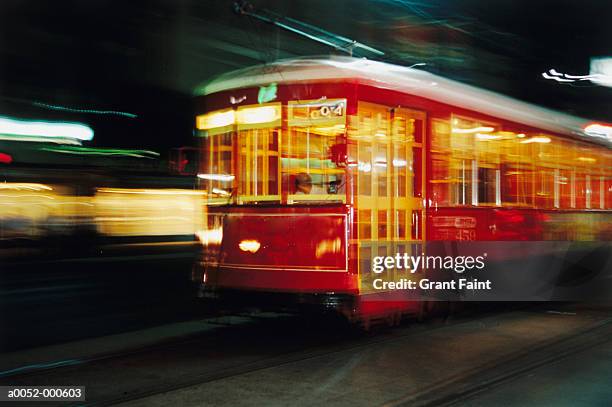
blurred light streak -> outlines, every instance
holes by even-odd
[[[521,144],[540,143],[550,143],[551,141],[552,140],[548,137],[531,137],[531,138],[524,140],[520,142]]]
[[[340,51],[353,55],[355,50],[366,51],[376,55],[381,56],[385,54],[384,52],[356,41],[325,30],[310,24],[277,14],[268,10],[263,9],[255,11],[253,6],[245,0],[234,2],[234,9],[237,14],[251,17],[263,22],[271,24],[333,48]]]
[[[595,163],[597,160],[595,158],[587,157],[582,157],[582,156],[577,158],[578,161],[593,163]]]
[[[570,83],[578,81],[588,81],[605,86],[612,86],[612,75],[608,75],[600,73],[593,73],[593,70],[591,70],[591,74],[587,75],[574,75],[564,74],[559,72],[554,69],[551,69],[547,72],[542,73],[542,76],[546,79],[550,79],[554,80],[558,82],[566,83]]]
[[[35,121],[19,120],[6,117],[0,117],[0,134],[7,136],[21,136],[54,139],[70,139],[82,141],[89,141],[93,139],[94,132],[91,128],[83,124],[78,123],[58,122]]]
[[[111,236],[152,236],[193,235],[202,228],[203,202],[204,191],[183,189],[123,188],[98,188],[92,200],[94,204],[94,217],[97,230],[104,235]]]
[[[223,181],[227,182],[232,181],[235,179],[234,175],[224,174],[197,174],[197,177],[201,179],[211,180],[216,181]]]
[[[196,231],[196,235],[200,241],[203,245],[220,244],[222,240],[223,236],[223,232],[222,228],[213,228],[215,229],[202,230]]]
[[[135,114],[126,112],[108,110],[86,109],[67,107],[39,102],[32,102],[32,105],[52,110],[59,111],[64,111],[69,112],[90,114],[109,115],[113,115],[122,116],[130,118],[135,118],[139,117]]]
[[[7,190],[30,191],[40,191],[47,190],[49,191],[54,189],[47,185],[36,183],[4,183],[0,183],[0,190]]]
[[[475,135],[477,139],[482,140],[497,140],[502,138],[502,136],[501,135],[485,134],[480,133],[476,133]]]
[[[574,80],[569,79],[565,79],[555,76],[551,76],[545,72],[541,75],[546,79],[551,79],[555,80],[559,82],[574,82]]]
[[[590,75],[597,75],[597,78],[591,80],[593,82],[603,86],[612,87],[612,57],[598,57],[596,58],[591,58],[590,65]]]
[[[118,149],[101,148],[79,147],[45,147],[40,150],[55,152],[64,154],[81,155],[111,156],[118,156],[153,159],[161,155],[156,152],[148,150],[140,150]]]
[[[73,145],[81,145],[81,142],[82,141],[68,138],[63,138],[59,137],[55,138],[28,136],[4,135],[0,134],[0,140],[12,141],[29,142],[40,142],[60,144]]]
[[[36,370],[48,369],[53,368],[67,366],[72,366],[78,364],[84,363],[84,360],[74,359],[66,360],[47,363],[36,364],[28,365],[8,370],[0,371],[0,377],[3,377],[25,372]]]
[[[0,163],[6,164],[10,164],[13,160],[12,156],[8,154],[4,153],[0,153]]]
[[[453,127],[452,130],[453,133],[466,134],[484,132],[491,132],[495,130],[493,127],[489,127],[481,126],[482,127],[466,128],[467,129]]]
[[[612,140],[612,126],[603,125],[603,124],[594,123],[589,125],[584,128],[584,132],[588,135],[598,137],[607,138],[608,140]]]
[[[207,194],[203,191],[190,190],[176,189],[138,189],[116,188],[100,188],[96,191],[100,193],[123,194],[132,194],[155,195],[188,195],[201,196]]]

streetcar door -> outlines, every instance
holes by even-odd
[[[360,281],[362,292],[372,292],[373,279],[395,280],[406,276],[406,272],[401,270],[393,270],[384,275],[372,273],[372,259],[377,256],[394,256],[398,253],[417,256],[421,254],[424,239],[425,223],[423,209],[424,167],[424,155],[425,113],[405,108],[392,108],[382,105],[360,102],[358,106],[358,114],[351,124],[350,143],[351,161],[357,163],[353,167],[354,192],[358,226],[359,266]]]

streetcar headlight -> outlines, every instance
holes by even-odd
[[[261,245],[259,241],[255,240],[242,240],[239,244],[239,248],[243,251],[247,252],[256,253],[259,249]]]

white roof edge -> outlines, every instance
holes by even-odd
[[[577,137],[581,139],[612,147],[612,141],[604,137],[597,137],[584,132],[585,126],[596,121],[582,118],[559,112],[522,101],[500,94],[441,77],[422,70],[409,68],[376,61],[346,57],[334,57],[332,58],[301,58],[282,60],[270,64],[254,66],[224,74],[196,89],[195,96],[207,95],[223,91],[279,83],[307,82],[317,80],[344,79],[355,79],[368,82],[377,87],[391,89],[456,106],[488,115],[553,132]]]

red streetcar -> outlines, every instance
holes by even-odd
[[[296,59],[240,70],[222,76],[197,91],[196,131],[201,140],[200,181],[209,198],[207,228],[198,234],[205,250],[194,275],[206,295],[261,294],[332,306],[351,318],[367,318],[388,313],[419,311],[419,301],[405,301],[400,311],[394,301],[367,301],[381,294],[372,290],[372,257],[404,253],[419,253],[426,241],[483,241],[612,240],[612,137],[610,127],[549,110],[414,69],[360,59],[334,58],[330,59]]]

